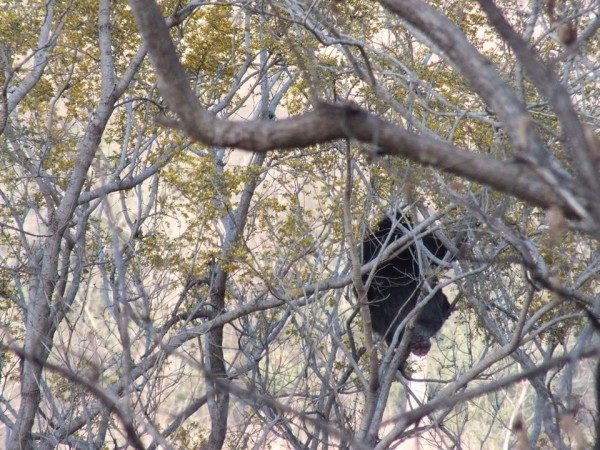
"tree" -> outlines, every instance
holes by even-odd
[[[598,288],[600,221],[598,39],[598,2],[419,1],[255,3],[151,2],[49,2],[15,3],[0,12],[2,78],[0,178],[0,237],[2,318],[1,412],[9,449],[70,447],[75,448],[259,448],[274,445],[297,448],[389,448],[413,437],[436,448],[513,445],[519,448],[584,448],[592,438],[593,410],[590,359],[599,355],[587,314],[600,315]],[[374,265],[360,266],[359,243],[374,222],[391,209],[407,211],[416,219],[411,239],[430,229],[459,253],[456,261],[428,271],[455,299],[457,309],[428,359],[415,361],[412,382],[397,375],[399,360],[371,334],[362,278]]]

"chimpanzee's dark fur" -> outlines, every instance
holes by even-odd
[[[367,290],[367,294],[373,330],[383,337],[390,346],[397,327],[415,307],[420,296],[423,285],[422,271],[419,265],[416,246],[414,242],[404,250],[387,261],[382,261],[375,270],[375,274]],[[451,306],[440,288],[420,312],[411,335],[409,350],[420,357],[426,355],[431,346],[429,339],[438,332],[451,313]],[[392,231],[392,220],[386,216],[379,224],[376,231],[372,232],[362,243],[362,263],[365,264],[377,258],[384,244],[393,242],[405,234],[397,225]],[[447,252],[446,247],[430,233],[420,240],[430,253],[439,259],[443,259]],[[410,221],[398,214],[395,224],[410,228]],[[421,262],[426,256],[426,252],[421,251]],[[363,275],[363,282],[367,282],[369,274]],[[408,354],[402,358],[401,370]],[[434,283],[430,282],[431,288],[435,287]]]

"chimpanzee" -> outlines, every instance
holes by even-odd
[[[373,330],[384,338],[388,345],[392,344],[394,333],[399,325],[415,307],[420,296],[424,281],[416,246],[414,241],[405,249],[387,261],[381,260],[367,289],[367,294]],[[404,363],[410,352],[418,356],[425,356],[431,348],[430,338],[438,332],[451,313],[451,306],[441,289],[436,291],[418,315],[410,339],[409,349],[401,360],[400,370],[404,373]],[[405,235],[400,227],[411,228],[410,219],[397,212],[394,224],[388,216],[381,220],[376,230],[367,236],[362,245],[362,261],[363,265],[377,258],[385,243],[390,243]],[[425,248],[438,259],[443,259],[448,250],[434,235],[429,234],[420,239]],[[367,283],[369,272],[363,276],[363,282]],[[420,259],[426,258],[426,252],[422,251]],[[402,332],[397,342],[399,343],[402,337]],[[435,289],[435,283],[430,286]]]

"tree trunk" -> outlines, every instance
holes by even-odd
[[[8,445],[8,450],[18,450],[33,449],[33,444],[31,436],[35,418],[41,398],[40,381],[44,364],[52,348],[52,337],[56,328],[50,312],[50,303],[55,284],[54,280],[48,274],[53,272],[47,269],[52,262],[51,250],[40,248],[29,266],[32,272],[29,291],[29,301],[26,314],[26,333],[24,351],[28,358],[22,362],[21,402],[15,426],[11,433]]]
[[[229,401],[229,393],[222,390],[213,382],[209,382],[212,387],[212,399],[209,404],[209,409],[211,420],[211,430],[208,445],[208,450],[220,450],[223,446],[227,430],[228,409]],[[219,326],[211,331],[208,336],[209,366],[212,377],[219,378],[226,378],[226,371],[223,352],[223,326]],[[225,307],[225,291],[227,278],[227,274],[221,268],[217,266],[213,277],[210,296],[212,305],[217,311],[223,311]]]

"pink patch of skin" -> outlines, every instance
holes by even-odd
[[[422,357],[428,354],[428,353],[431,348],[431,343],[428,341],[424,341],[426,342],[421,342],[413,343],[410,348],[410,350],[413,354],[417,356]]]

